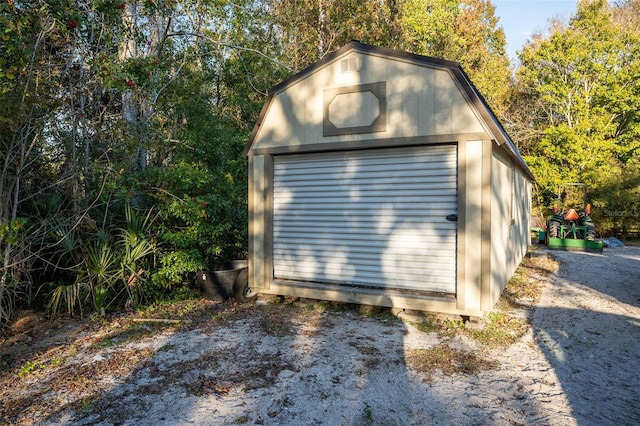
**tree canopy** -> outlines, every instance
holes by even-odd
[[[510,66],[506,51],[506,38],[495,14],[495,7],[489,0],[407,0],[403,3],[400,25],[402,32],[401,48],[412,52],[459,62],[496,113],[500,114],[505,107],[504,100],[509,86]]]
[[[521,65],[517,72],[517,83],[511,112],[515,118],[514,134],[527,161],[535,172],[544,202],[547,206],[556,187],[563,182],[583,182],[591,188],[591,195],[601,225],[632,226],[639,222],[633,213],[638,211],[638,170],[640,83],[637,78],[639,74],[640,27],[630,19],[628,8],[637,7],[637,2],[611,8],[605,0],[590,1],[584,0],[578,3],[577,12],[566,25],[556,21],[551,27],[548,36],[536,35],[520,52]],[[617,212],[607,216],[606,212]]]

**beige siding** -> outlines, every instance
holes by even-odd
[[[515,216],[517,231],[515,235],[516,240],[515,243],[518,250],[517,256],[519,257],[513,266],[512,273],[514,272],[521,260],[527,252],[529,248],[531,237],[531,202],[532,198],[531,189],[531,182],[524,175],[521,170],[516,168],[516,172],[515,203],[516,214]]]
[[[455,134],[481,132],[486,130],[448,70],[351,51],[346,57],[341,57],[302,80],[293,84],[274,96],[253,145],[253,149],[292,147],[322,143],[419,136]],[[386,81],[387,108],[386,131],[323,137],[323,89],[348,87]],[[341,60],[356,55],[362,67],[357,71],[341,72]]]
[[[253,287],[258,289],[268,287],[268,281],[264,277],[266,268],[265,261],[268,257],[267,248],[268,231],[266,228],[269,223],[267,219],[268,198],[267,195],[269,191],[268,184],[269,177],[267,176],[265,164],[265,156],[250,156],[249,171],[249,182],[250,184],[248,196],[249,212],[249,270],[251,275],[249,279]]]
[[[483,265],[482,252],[481,223],[483,202],[482,195],[483,168],[482,163],[483,141],[468,141],[461,149],[466,149],[466,172],[464,216],[465,220],[464,224],[464,242],[465,252],[458,254],[464,265],[465,279],[463,283],[458,283],[459,300],[464,301],[463,306],[457,306],[461,309],[481,311],[482,273],[480,265]]]
[[[519,169],[515,168],[501,156],[494,153],[492,158],[491,199],[491,300],[493,305],[498,298],[527,251],[530,238],[529,234],[530,190],[530,184]]]

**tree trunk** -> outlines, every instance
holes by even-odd
[[[156,13],[147,20],[149,26],[146,39],[146,48],[141,48],[135,40],[141,31],[139,19],[139,14],[143,7],[139,2],[133,2],[126,5],[122,19],[126,37],[121,44],[119,55],[121,61],[125,62],[132,59],[158,56],[161,45],[165,38],[170,18],[166,18]],[[142,171],[147,168],[149,153],[146,145],[148,141],[144,132],[139,132],[139,126],[148,124],[154,113],[154,106],[157,96],[157,89],[152,89],[148,95],[136,98],[134,89],[130,89],[123,94],[122,103],[122,115],[132,131],[139,133],[138,137],[139,141],[135,157],[135,168]]]
[[[326,49],[326,41],[325,41],[327,21],[327,12],[325,2],[327,0],[319,0],[318,5],[318,59],[320,59],[324,56]]]

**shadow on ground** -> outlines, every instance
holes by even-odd
[[[561,264],[557,279],[552,280],[535,313],[533,329],[536,340],[553,368],[571,405],[574,417],[579,425],[636,425],[640,423],[640,313],[640,247],[626,247],[619,249],[608,249],[602,254],[554,252]]]

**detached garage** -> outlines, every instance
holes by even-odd
[[[245,151],[249,159],[249,286],[256,292],[483,317],[492,307],[527,250],[530,238],[530,189],[533,176],[501,125],[457,63],[352,42],[272,89]]]

